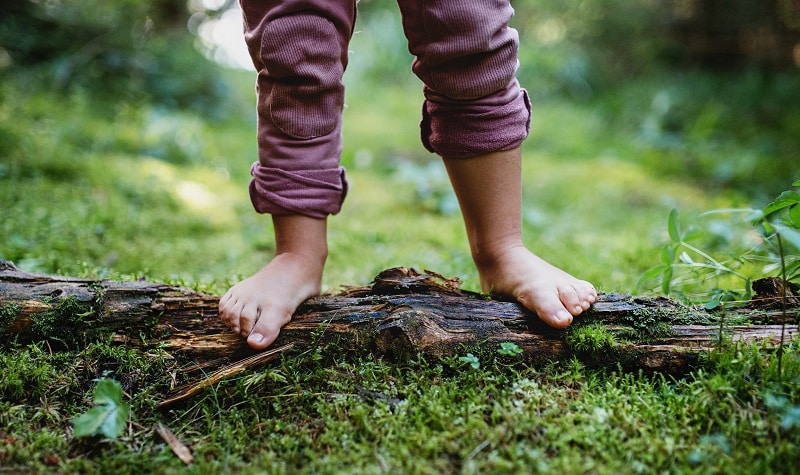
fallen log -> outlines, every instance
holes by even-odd
[[[461,355],[472,348],[495,349],[509,341],[522,350],[517,359],[534,365],[574,356],[591,365],[619,365],[625,369],[682,373],[696,366],[701,356],[722,341],[778,343],[796,336],[799,305],[786,309],[741,307],[722,312],[711,312],[664,298],[647,298],[607,293],[566,331],[546,327],[536,316],[514,302],[498,300],[459,289],[459,282],[428,271],[421,273],[405,268],[391,268],[378,275],[371,286],[346,288],[338,294],[315,297],[303,303],[273,346],[290,345],[299,348],[328,343],[341,351],[372,352],[391,358],[408,358],[420,354],[433,359]],[[55,347],[78,348],[102,337],[133,347],[159,346],[199,362],[227,357],[227,362],[237,361],[254,353],[221,323],[217,315],[218,296],[164,284],[141,281],[114,281],[31,274],[0,260],[0,332],[3,348],[46,340]]]

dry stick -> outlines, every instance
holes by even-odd
[[[239,374],[249,368],[254,367],[267,362],[282,353],[289,350],[294,347],[294,342],[289,344],[260,353],[227,366],[213,373],[199,382],[185,385],[175,389],[173,392],[181,392],[176,395],[158,403],[158,407],[162,408],[184,400],[200,392],[206,388],[222,380]]]
[[[725,302],[721,302],[722,308],[721,315],[720,313],[719,329],[718,350],[721,351],[723,343],[723,329],[726,309]]]
[[[184,464],[188,465],[192,463],[194,459],[190,449],[173,434],[167,427],[162,424],[156,424],[155,429],[156,431],[169,446],[173,452]]]
[[[780,232],[776,230],[776,234],[781,262],[782,285],[781,286],[782,308],[781,334],[780,343],[778,351],[778,377],[782,377],[782,359],[784,347],[785,326],[786,322],[787,292],[786,269],[785,264],[784,254]]]

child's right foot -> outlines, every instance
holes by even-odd
[[[298,306],[307,299],[320,293],[323,264],[294,253],[289,252],[278,255],[268,264],[255,274],[232,287],[221,299],[219,305],[220,317],[233,331],[245,337],[249,346],[257,350],[264,349],[274,342],[283,326],[288,323]]]
[[[310,218],[300,215],[273,216],[276,245],[276,255],[271,262],[253,275],[232,287],[221,299],[219,305],[220,318],[235,332],[247,338],[248,345],[257,350],[264,349],[275,341],[282,327],[289,322],[297,307],[307,299],[320,293],[324,265],[327,257],[326,220]]]

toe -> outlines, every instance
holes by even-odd
[[[255,305],[250,304],[243,307],[239,313],[238,324],[236,327],[232,326],[233,332],[240,333],[246,337],[250,334],[260,315],[260,309]]]
[[[278,335],[278,332],[270,332],[265,334],[259,331],[251,333],[247,338],[247,344],[252,348],[256,350],[261,350],[266,348],[274,342]]]
[[[544,316],[540,315],[541,319],[550,326],[554,328],[566,328],[572,323],[573,319],[573,315],[565,309],[561,309],[554,312],[556,313],[543,313]]]
[[[224,305],[220,307],[220,317],[223,322],[231,328],[239,328],[239,320],[240,306],[236,301],[228,300]]]
[[[582,286],[579,290],[579,294],[582,295],[582,300],[581,304],[584,311],[588,310],[597,300],[597,292],[592,284],[582,281]]]
[[[535,312],[542,321],[548,325],[555,328],[564,328],[570,325],[573,320],[573,315],[565,308],[560,299],[558,292],[554,290],[552,294],[544,297],[527,294],[522,294],[518,295],[518,301],[527,308]]]
[[[563,306],[571,315],[576,316],[584,311],[582,300],[577,289],[570,285],[566,285],[558,289],[558,293],[560,301]]]
[[[282,327],[290,319],[280,318],[269,318],[263,315],[255,325],[247,337],[247,344],[254,349],[260,350],[265,348],[272,344],[277,338]]]

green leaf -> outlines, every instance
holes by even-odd
[[[459,360],[465,363],[470,365],[473,369],[479,369],[480,367],[480,362],[478,358],[474,355],[471,353],[469,353],[465,356],[463,356],[459,358]]]
[[[499,349],[497,350],[498,354],[509,356],[515,356],[519,354],[523,351],[518,345],[512,342],[502,342]]]
[[[658,277],[665,273],[672,266],[665,264],[660,264],[649,269],[644,272],[640,277],[636,286],[640,289],[645,283]]]
[[[101,379],[94,388],[93,403],[94,407],[72,420],[75,437],[88,437],[101,435],[111,439],[119,437],[124,432],[130,411],[129,406],[122,402],[123,391],[120,385],[117,381],[110,379]]]
[[[719,299],[719,296],[714,296],[703,306],[705,310],[713,310],[717,308],[721,305],[721,303]]]
[[[663,272],[661,287],[663,292],[665,296],[670,294],[671,283],[673,274],[673,269],[671,266]]]
[[[688,228],[685,232],[683,236],[683,242],[689,242],[693,240],[697,240],[701,238],[706,237],[707,233],[703,230],[693,226]]]
[[[792,245],[795,249],[800,250],[800,231],[780,224],[775,224],[774,226],[776,230],[780,233],[781,238],[784,243],[788,243]]]
[[[763,212],[765,216],[769,216],[769,215],[786,208],[800,203],[800,194],[794,191],[784,191],[773,201],[763,208]]]
[[[788,221],[791,226],[795,228],[800,229],[800,206],[795,206],[790,209],[788,217]]]
[[[668,230],[670,238],[674,242],[681,242],[681,234],[679,218],[677,209],[673,208],[670,212],[668,219]]]
[[[800,187],[800,180],[793,182],[791,186]]]

